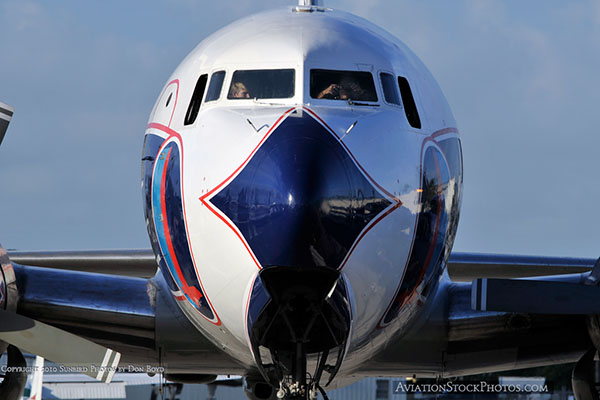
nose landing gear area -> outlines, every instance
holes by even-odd
[[[263,377],[276,391],[277,399],[316,399],[320,391],[327,398],[320,384],[324,373],[328,374],[328,385],[341,367],[350,330],[351,314],[345,283],[339,272],[332,268],[320,267],[267,267],[261,271],[255,282],[249,303],[247,321],[250,340],[255,360]],[[315,369],[310,374],[308,365]]]
[[[318,399],[318,394],[321,393],[324,399],[328,400],[326,393],[322,387],[316,383],[308,386],[302,386],[297,382],[291,384],[285,384],[282,381],[280,389],[277,391],[276,395],[278,399],[294,399],[303,400],[307,399],[314,400]]]

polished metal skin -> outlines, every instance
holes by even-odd
[[[577,306],[576,293],[588,280],[593,260],[451,253],[459,218],[462,189],[462,148],[456,123],[440,88],[424,65],[404,44],[381,29],[357,17],[318,6],[317,1],[303,0],[297,5],[238,20],[200,43],[172,73],[152,110],[145,133],[142,160],[143,205],[152,250],[37,253],[12,253],[16,265],[0,250],[3,271],[1,307],[109,347],[121,353],[123,362],[161,372],[181,380],[211,380],[215,374],[240,374],[271,383],[284,396],[307,396],[325,384],[341,386],[367,375],[443,377],[575,361],[593,345],[590,336],[599,337],[597,319],[583,315],[591,309]],[[552,291],[540,290],[537,305],[554,304],[556,312],[523,307],[527,297],[495,302],[495,312],[484,309],[482,286],[458,281],[492,277],[515,278],[561,274],[553,279],[570,302],[546,303]],[[526,283],[505,280],[506,293]],[[255,81],[259,78],[283,80],[286,90],[269,82]],[[593,299],[595,286],[585,291]]]
[[[459,253],[453,252],[448,262],[448,272],[451,280],[461,282],[470,282],[477,278],[519,278],[541,276],[573,274],[588,272],[594,267],[597,259],[582,258],[548,257],[513,255],[467,253]]]
[[[156,260],[151,248],[142,250],[113,250],[79,251],[9,251],[8,255],[13,262],[18,264],[32,266],[97,273],[146,278],[152,278],[157,272]]]

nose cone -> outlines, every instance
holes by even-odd
[[[307,112],[296,110],[287,117],[268,137],[236,177],[211,198],[210,202],[233,222],[248,244],[261,266],[320,267],[338,268],[361,233],[372,219],[392,204],[365,176],[338,138]]]

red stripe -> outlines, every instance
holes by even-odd
[[[184,278],[175,253],[168,225],[168,221],[166,209],[166,197],[165,195],[167,170],[169,159],[172,149],[169,149],[166,156],[166,160],[163,169],[163,173],[161,179],[161,212],[163,216],[163,227],[169,252],[173,261],[174,266],[183,286],[181,289],[185,293],[198,305],[202,294],[197,288],[189,286]]]
[[[276,121],[246,159],[245,159],[241,165],[234,170],[227,178],[214,188],[204,195],[199,198],[199,199],[207,208],[227,225],[236,235],[240,240],[250,255],[256,265],[260,270],[262,267],[243,237],[243,236],[233,224],[232,224],[224,217],[214,209],[211,203],[207,199],[234,177],[245,166],[260,147],[266,140],[282,120],[286,116],[291,112],[297,108],[293,107],[284,112]]]
[[[207,193],[200,198],[206,198],[213,194],[217,190],[219,189],[241,170],[244,167],[259,148],[266,140],[278,125],[280,121],[292,111],[296,108],[290,108],[283,114],[282,114],[269,130],[250,154],[239,167],[235,169],[233,173],[229,175],[226,179],[217,186]]]
[[[289,109],[281,115],[241,165],[221,183],[204,195],[199,198],[202,203],[231,229],[242,242],[254,262],[259,269],[262,268],[246,241],[235,225],[229,222],[227,218],[218,213],[207,199],[235,176],[239,173],[239,172],[249,161],[256,152],[282,120],[285,117],[296,108]],[[343,146],[354,162],[368,179],[387,196],[393,200],[396,204],[384,214],[378,218],[363,231],[353,245],[349,253],[338,269],[340,271],[344,266],[349,256],[363,237],[381,220],[403,204],[401,200],[386,190],[374,180],[356,159],[356,158],[344,143],[340,139],[338,135],[333,131],[329,125],[314,112],[306,107],[301,108],[306,111],[320,122]]]
[[[197,265],[194,254],[193,248],[191,242],[191,236],[188,228],[187,213],[185,204],[184,181],[184,156],[183,145],[181,137],[179,135],[179,139],[181,143],[181,164],[180,181],[182,201],[184,217],[184,221],[186,233],[186,237],[188,242],[188,246],[198,281],[201,287],[203,292],[206,293],[206,290],[203,285]],[[208,320],[219,326],[221,325],[221,321],[213,307],[208,297],[206,295],[206,299],[217,321],[215,322]]]
[[[165,141],[159,150],[158,155],[167,146],[170,138],[174,137],[178,139],[180,143],[181,159],[181,187],[183,202],[184,219],[188,243],[197,278],[203,292],[206,293],[206,290],[203,285],[195,260],[190,240],[185,205],[183,182],[183,158],[184,160],[183,141],[181,135],[174,130],[162,124],[153,122],[147,125],[147,129],[156,129],[166,133],[170,136]],[[216,322],[206,317],[204,314],[200,313],[206,320],[218,326],[221,326],[221,321],[208,296],[204,295],[217,321]]]
[[[358,161],[351,151],[332,128],[313,111],[306,107],[302,107],[304,109],[317,119],[323,126],[327,128],[332,135],[337,138],[339,143],[344,147],[346,151],[370,182],[376,186],[381,191],[395,202],[396,204],[364,229],[352,246],[349,252],[338,269],[340,271],[343,269],[347,261],[362,238],[378,223],[403,204],[401,200],[389,192],[375,181],[362,165]]]
[[[458,134],[459,133],[458,129],[454,128],[445,128],[435,132],[430,135],[432,138],[436,138],[444,134],[450,133],[454,133]]]
[[[258,268],[261,269],[261,265],[255,257],[250,248],[241,234],[236,228],[236,227],[229,222],[226,218],[221,215],[215,210],[214,210],[212,206],[209,202],[205,201],[204,197],[201,197],[200,200],[203,204],[209,208],[209,210],[225,223],[236,235],[241,241],[244,246],[250,255],[252,259]]]
[[[398,198],[389,192],[375,181],[365,169],[357,160],[356,158],[346,145],[332,128],[313,111],[305,107],[302,107],[312,115],[326,127],[338,140],[340,144],[344,147],[347,152],[351,157],[356,165],[360,168],[364,175],[378,188],[389,197],[401,205],[402,203]]]
[[[415,219],[411,244],[410,249],[404,268],[402,276],[399,282],[398,286],[390,303],[383,314],[378,323],[378,328],[382,328],[388,325],[389,323],[385,324],[382,322],[395,302],[405,277],[407,270],[414,248],[414,244],[416,236],[416,232],[418,225],[419,216],[417,215]],[[419,193],[418,204],[421,204],[422,194],[423,186],[422,188],[423,164],[423,159],[425,148],[427,143],[431,141],[437,145],[436,141],[430,137],[426,137],[421,146],[420,158],[419,189],[420,189]]]
[[[154,122],[147,124],[147,129],[155,129],[160,130],[166,133],[170,136],[174,136],[180,139],[181,141],[181,137],[179,133],[168,127],[162,124]],[[169,139],[168,137],[167,140]]]
[[[365,235],[378,223],[395,210],[403,204],[400,202],[394,205],[390,208],[383,214],[377,218],[374,222],[367,226],[355,241],[346,257],[338,269],[340,271],[343,269],[346,263],[352,254],[354,250]]]

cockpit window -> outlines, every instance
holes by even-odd
[[[405,77],[398,76],[398,82],[402,99],[404,106],[405,111],[408,121],[412,127],[419,129],[421,128],[421,123],[419,115],[413,95],[408,81]]]
[[[243,99],[271,99],[290,98],[294,96],[295,80],[295,69],[273,69],[271,70],[239,70],[234,72],[227,98],[236,100]]]
[[[194,123],[198,114],[205,89],[207,81],[208,75],[203,73],[199,78],[195,87],[184,121],[184,125],[190,125]]]
[[[205,100],[205,102],[213,101],[219,99],[223,83],[225,76],[225,71],[217,71],[212,74],[210,82]]]
[[[357,101],[374,102],[378,101],[372,73],[364,71],[339,71],[331,70],[313,69],[310,73],[310,94],[312,98],[319,99],[348,100]]]
[[[397,105],[401,105],[400,98],[396,84],[394,76],[388,73],[381,73],[380,75],[384,96],[386,102],[392,104]]]

